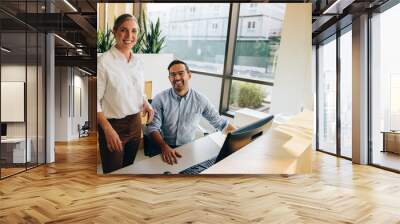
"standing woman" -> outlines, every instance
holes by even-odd
[[[138,24],[136,18],[129,14],[123,14],[116,19],[114,24],[113,33],[117,44],[98,58],[97,67],[97,117],[99,124],[99,129],[98,133],[100,152],[102,162],[103,172],[108,173],[133,163],[140,143],[141,135],[141,119],[140,112],[148,113],[148,123],[152,120],[155,112],[145,98],[144,93],[143,67],[141,61],[133,53],[131,49],[135,45],[137,40]]]

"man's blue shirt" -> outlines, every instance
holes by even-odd
[[[153,121],[148,125],[147,130],[148,134],[155,131],[159,131],[167,144],[177,146],[192,142],[195,138],[195,133],[201,116],[208,120],[211,125],[217,129],[222,131],[228,124],[227,120],[223,119],[211,103],[206,97],[192,89],[190,89],[186,95],[182,97],[176,94],[172,87],[169,89],[165,90],[154,97],[152,104],[155,114]]]

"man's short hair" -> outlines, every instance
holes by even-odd
[[[184,62],[180,60],[176,59],[177,60],[173,60],[168,66],[168,71],[169,71],[171,67],[177,64],[183,64],[185,66],[186,72],[189,72],[189,68],[187,64]]]

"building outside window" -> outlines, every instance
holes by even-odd
[[[244,3],[240,5],[239,21],[235,49],[233,73],[228,75],[248,80],[232,80],[229,98],[229,110],[234,111],[243,107],[247,107],[266,112],[269,111],[273,81],[277,59],[281,32],[285,9],[285,4],[264,4]],[[162,52],[170,53],[187,62],[193,71],[210,73],[214,75],[222,75],[225,62],[225,57],[230,5],[221,3],[209,4],[156,4],[148,3],[147,7],[149,18],[155,22],[162,14],[166,15],[161,21],[162,33],[166,35],[166,45]],[[240,92],[244,93],[249,86],[254,90],[251,95],[261,99],[250,105],[239,104]],[[182,23],[189,25],[180,32],[170,32],[169,28]],[[184,16],[194,12],[194,8],[199,12],[189,18]],[[217,7],[220,14],[213,13]]]

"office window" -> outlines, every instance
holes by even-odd
[[[318,49],[318,62],[319,66],[318,75],[318,95],[319,93],[318,112],[319,119],[318,126],[318,143],[319,149],[328,152],[336,154],[336,40],[334,36],[328,40],[320,45]]]
[[[238,34],[236,40],[233,71],[233,77],[243,78],[247,80],[233,80],[230,87],[229,104],[229,110],[234,111],[246,107],[265,112],[269,112],[271,101],[272,88],[277,58],[277,51],[279,47],[282,26],[285,10],[285,4],[264,4],[244,3],[240,5]],[[251,9],[257,6],[261,7],[258,13]],[[259,21],[262,25],[255,26]],[[248,97],[248,103],[243,102]],[[272,13],[272,9],[279,13]],[[269,17],[274,19],[268,20]]]
[[[236,43],[234,63],[233,76],[250,79],[267,81],[272,82],[274,78],[275,68],[276,66],[280,41],[282,26],[285,10],[285,4],[262,4],[262,10],[256,13],[249,10],[248,3],[240,4],[239,27]],[[256,27],[256,21],[263,21],[263,23]],[[277,13],[272,13],[274,9]],[[267,17],[272,18],[267,20]]]
[[[399,4],[381,13],[374,15],[371,20],[372,44],[372,57],[371,99],[370,103],[372,109],[371,113],[372,153],[372,163],[378,165],[397,170],[400,170],[400,145],[398,144],[400,135],[400,70],[400,64],[398,55],[400,51],[400,34],[397,29],[400,18],[400,6]]]
[[[229,4],[197,4],[193,3],[187,4],[165,4],[149,3],[147,6],[148,13],[150,20],[154,22],[160,17],[162,35],[166,35],[166,43],[162,53],[171,53],[178,58],[187,62],[190,68],[193,70],[212,73],[222,75],[225,55],[225,49],[227,34],[227,27],[229,12]],[[184,23],[184,29],[179,29],[176,31],[171,28],[177,25]],[[219,14],[217,15],[212,11],[219,7]],[[194,13],[196,10],[203,13]]]
[[[248,21],[248,23],[247,27],[249,31],[253,31],[255,28],[255,21]]]
[[[229,104],[229,110],[235,111],[242,108],[249,108],[260,111],[268,113],[269,111],[271,102],[272,86],[265,85],[249,82],[233,80],[230,91]]]
[[[227,110],[233,112],[240,108],[247,107],[262,111],[268,112],[270,108],[272,88],[274,79],[281,33],[286,6],[285,4],[255,4],[251,5],[243,3],[240,7],[236,39],[232,38],[235,43],[235,55],[227,60],[233,61],[233,71],[227,75],[233,78],[221,77],[228,87],[222,93],[221,107],[223,111]],[[191,4],[147,4],[148,15],[151,21],[155,21],[160,18],[162,31],[166,38],[166,46],[161,52],[166,53],[171,53],[176,57],[187,62],[192,71],[211,73],[213,75],[222,75],[224,69],[228,26],[229,20],[234,18],[229,18],[230,4]],[[257,94],[257,100],[250,105],[246,105],[241,102],[238,94],[242,89],[242,95],[250,85],[252,90],[251,94]],[[191,8],[195,6],[197,14],[191,15]],[[217,7],[221,13],[216,16],[214,12]],[[177,26],[177,31],[173,28]]]
[[[212,28],[215,32],[218,28],[218,24],[217,23],[213,23],[212,26]]]
[[[340,149],[341,155],[350,158],[352,157],[352,34],[351,29],[349,31],[343,34],[340,38],[340,119],[341,123],[340,128],[341,137],[340,139],[341,145]]]

